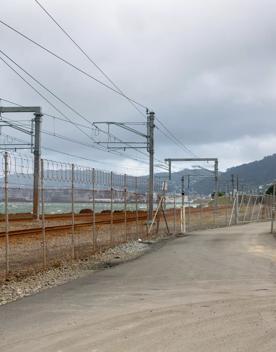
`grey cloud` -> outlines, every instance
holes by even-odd
[[[52,0],[43,3],[95,60],[128,94],[154,109],[159,117],[179,139],[196,151],[201,152],[203,147],[211,154],[219,153],[221,158],[229,152],[229,143],[243,143],[245,137],[250,136],[256,143],[275,130],[276,68],[275,64],[276,6],[274,1],[238,0],[150,1],[82,1],[76,2],[63,0],[58,2]],[[141,121],[141,117],[127,102],[74,71],[15,35],[0,25],[1,47],[19,63],[91,120]],[[52,24],[32,1],[23,2],[16,0],[2,5],[1,18],[75,63],[100,79],[104,80],[97,70],[85,60],[57,28]],[[42,105],[44,111],[55,112],[0,62],[1,80],[1,96],[21,103]],[[172,155],[184,155],[182,151],[157,131],[157,155],[160,159]],[[251,153],[239,148],[233,158],[228,158],[226,166],[236,162],[249,160],[273,150],[273,143],[266,149],[260,143],[260,149]],[[64,143],[65,150],[96,158],[112,160],[110,156],[103,153]],[[81,140],[86,138],[70,126],[56,124],[57,131]],[[45,145],[55,143],[56,148],[61,148],[61,142],[55,142],[49,137],[44,137]],[[44,127],[53,131],[53,120],[44,118]],[[57,103],[73,120],[81,122],[79,118]],[[129,138],[124,133],[121,138]]]

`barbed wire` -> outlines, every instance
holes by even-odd
[[[82,188],[99,190],[112,189],[120,191],[136,192],[146,194],[149,180],[148,181],[148,176],[142,176],[140,177],[97,169],[67,162],[43,159],[43,181],[46,182],[46,186],[51,187],[55,184],[59,185],[64,184],[74,184],[74,188],[79,186]],[[23,183],[22,179],[28,180],[27,184],[31,185],[34,173],[34,158],[32,154],[25,154],[9,151],[7,153],[8,173],[11,183],[14,177],[18,178],[18,183]],[[5,170],[5,166],[4,151],[1,151],[0,166],[0,176],[4,178]],[[163,178],[155,177],[154,191],[157,192],[162,189]]]

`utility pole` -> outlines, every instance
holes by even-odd
[[[182,200],[181,217],[181,232],[184,233],[186,232],[186,222],[185,205],[185,189],[184,178],[184,174],[181,178],[181,190]]]
[[[113,136],[113,140],[109,139],[106,141],[100,141],[96,144],[103,144],[107,146],[107,149],[114,150],[123,149],[121,150],[132,149],[146,149],[149,154],[149,177],[147,193],[148,209],[148,222],[151,223],[153,219],[153,211],[154,177],[154,130],[155,126],[154,122],[155,118],[155,112],[147,112],[147,122],[119,122],[107,121],[93,122],[92,124],[102,132],[103,130],[99,129],[98,125],[103,124],[107,124],[107,132],[104,131],[109,137],[110,135],[110,130],[111,126],[115,126],[119,128],[123,129],[136,135],[137,136],[144,138],[144,142],[138,141],[124,141],[118,138]],[[147,129],[146,133],[140,131],[132,127],[135,125],[146,125]]]
[[[234,179],[234,174],[231,174],[231,178],[232,192],[232,199],[234,199],[234,187],[235,189],[234,182],[235,184]]]
[[[147,132],[148,138],[148,150],[147,148],[149,155],[149,176],[148,197],[148,221],[151,222],[153,218],[153,204],[154,182],[154,120],[155,116],[154,112],[150,112],[147,116],[147,122],[148,130],[147,128],[148,134]]]
[[[214,164],[214,170],[215,186],[215,207],[217,211],[218,203],[218,159],[215,159]]]
[[[35,125],[34,151],[34,167],[33,188],[33,214],[34,218],[38,219],[39,217],[39,189],[41,173],[41,120],[42,114],[40,113],[34,113],[35,117],[34,119]]]
[[[182,176],[181,179],[181,188],[182,202],[182,208],[184,207],[185,195],[184,180],[184,176]]]
[[[14,123],[2,119],[1,122],[10,127],[20,131],[31,136],[31,144],[24,143],[17,145],[6,145],[4,149],[31,149],[34,154],[34,165],[33,188],[33,214],[34,218],[39,218],[39,200],[40,196],[39,194],[40,184],[41,162],[41,124],[43,115],[40,107],[24,107],[19,106],[17,107],[0,107],[0,113],[24,113],[33,112],[35,117],[34,120],[35,124],[34,147],[32,143],[33,139],[33,130],[30,131]]]

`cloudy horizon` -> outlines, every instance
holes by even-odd
[[[202,157],[219,157],[220,170],[259,159],[275,153],[276,141],[276,103],[275,24],[276,6],[274,1],[241,0],[147,1],[93,1],[83,0],[76,2],[62,0],[58,1],[40,1],[91,57],[116,83],[127,95],[154,110],[156,115],[182,143],[196,155]],[[124,99],[62,63],[0,24],[2,50],[55,93],[71,105],[90,121],[143,121],[143,117]],[[80,53],[38,6],[34,1],[15,1],[2,3],[0,19],[12,26],[99,79],[108,83],[98,70]],[[87,161],[49,151],[52,149],[98,161],[96,167],[140,174],[147,172],[147,165],[124,156],[119,156],[60,140],[53,136],[43,135],[43,156],[50,159],[64,160],[87,164]],[[23,105],[40,105],[46,113],[60,115],[8,68],[4,63],[0,61],[1,79],[1,97]],[[161,133],[161,125],[156,130],[156,159],[161,160],[172,157],[192,157],[186,152]],[[53,134],[62,134],[88,144],[85,136],[72,125],[44,116],[43,128]],[[84,123],[82,119],[48,94],[43,93],[67,116],[75,122]],[[114,130],[124,140],[133,141],[137,137]],[[133,151],[127,151],[136,158],[146,160],[146,156]],[[104,137],[92,130],[88,132],[95,139]],[[181,164],[175,169],[180,169],[194,164]]]

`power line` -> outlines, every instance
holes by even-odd
[[[39,1],[35,0],[35,1],[38,5],[47,15],[60,29],[78,49],[101,73],[113,86],[116,90],[120,92],[130,103],[142,116],[146,115],[140,110],[137,107],[127,96],[119,87],[109,76],[92,58],[88,55],[86,51],[83,50],[80,46],[72,37],[57,21],[49,12]]]
[[[147,110],[149,110],[150,109],[143,104],[142,104],[129,97],[117,90],[104,83],[88,73],[57,54],[52,51],[41,44],[32,39],[18,30],[4,22],[5,21],[0,20],[0,24],[1,23],[8,28],[30,42],[44,50],[64,63],[75,69],[90,78],[109,89],[118,94],[122,96],[133,103]],[[159,118],[156,118],[160,125],[173,137],[169,137],[166,133],[159,129],[162,134],[164,135],[179,147],[182,149],[187,149],[184,151],[187,151],[192,154],[195,155],[193,152],[175,137],[171,131],[167,128]],[[145,116],[144,113],[143,116]]]
[[[33,89],[57,111],[68,120],[72,121],[64,114],[53,104],[43,95],[34,87],[21,75],[13,68],[2,58],[0,57],[1,60],[11,69]],[[59,98],[46,87],[42,84],[35,78],[8,56],[1,50],[0,51],[3,54],[9,59],[26,74],[30,77],[38,84],[41,86],[60,101],[64,102]],[[121,153],[116,152],[107,150],[103,147],[97,145],[91,145],[91,147],[100,150],[108,152],[114,154],[121,155]],[[94,139],[80,128],[74,124],[81,132],[85,134],[88,138],[93,140],[93,142],[97,142]],[[74,109],[70,109],[74,112],[76,110]],[[81,116],[80,114],[77,115]]]
[[[78,144],[87,146],[88,147],[95,147],[90,144],[70,139],[67,137],[61,135],[57,136],[57,134],[51,134],[54,136],[56,135],[57,138],[59,138],[70,141],[74,143],[78,143]],[[143,162],[141,163],[146,163],[148,162],[144,160],[127,154],[123,154],[115,151],[111,153],[113,154],[120,155],[125,157],[125,156],[136,161]],[[60,120],[75,125],[73,126],[78,125],[77,123],[73,122],[70,120],[65,120],[55,116],[44,113],[45,116],[49,116],[53,118],[56,118]],[[157,162],[162,164],[160,165],[156,164],[156,167],[158,167],[166,170],[168,168],[164,165],[163,167],[163,161],[160,160],[155,158],[156,163]],[[97,127],[97,129],[101,132],[111,136],[116,139],[123,143],[120,139],[113,135]],[[21,105],[6,99],[0,98],[0,100],[2,100],[14,105],[21,106],[23,105]],[[81,126],[85,128],[90,128],[91,130],[91,127],[85,125],[81,125],[79,124],[79,126]],[[136,150],[142,154],[147,156],[147,154],[142,152],[143,151]],[[103,147],[101,150],[106,151]],[[49,131],[44,133],[49,134]],[[112,152],[110,151],[108,150],[108,152]],[[93,142],[96,143],[98,142]]]
[[[8,59],[21,70],[27,75],[44,89],[56,99],[66,106],[69,109],[77,115],[83,119],[87,122],[91,124],[91,122],[85,117],[76,110],[70,105],[62,99],[60,98],[43,84],[37,79],[27,71],[21,66],[13,60],[13,59],[0,49],[0,53],[6,57]]]
[[[52,103],[39,91],[30,83],[18,72],[7,62],[1,57],[0,56],[0,60],[6,64],[14,73],[18,76],[30,87],[43,99],[59,113],[74,124],[65,114]],[[83,133],[90,139],[90,136],[83,131],[78,127],[77,128]],[[99,149],[101,149],[94,146],[93,146],[94,148]]]
[[[98,161],[94,159],[84,157],[79,155],[66,152],[55,149],[50,147],[42,146],[42,149],[46,150],[71,157],[80,159],[91,162],[94,162],[100,164],[109,165],[111,164],[103,161]],[[2,136],[10,138],[15,141],[23,143],[27,143],[28,142],[20,138],[8,135],[8,134],[1,133],[0,136],[2,135]],[[132,168],[130,167],[126,167],[126,169],[133,170],[145,170],[142,168],[136,167]]]
[[[31,42],[42,49],[58,59],[75,69],[88,77],[92,79],[101,85],[107,88],[117,94],[123,97],[137,105],[145,109],[149,109],[146,106],[131,98],[126,96],[120,92],[101,81],[75,65],[60,56],[44,46],[40,44],[34,40],[17,30],[13,27],[4,22],[4,21],[0,20],[0,24],[1,23],[5,26],[13,31],[22,37]]]
[[[190,153],[191,154],[195,157],[199,157],[194,153],[178,139],[164,124],[161,120],[156,117],[156,118],[158,121],[162,126],[168,133],[168,134],[157,127],[158,130],[169,139],[173,142],[179,147],[186,152]]]
[[[127,97],[126,95],[120,88],[109,76],[87,53],[72,37],[61,25],[54,17],[38,0],[34,0],[37,4],[44,12],[58,27],[66,36],[77,48],[101,73],[117,90],[125,96]],[[159,129],[162,134],[164,135],[186,152],[190,153],[194,156],[196,156],[193,152],[180,141],[179,140],[163,123],[157,116],[156,119],[160,124],[167,132],[168,134]],[[137,107],[129,100],[129,101],[137,110]],[[138,111],[141,113],[140,109]],[[143,113],[141,115],[145,116]]]
[[[70,105],[60,98],[43,84],[39,81],[32,75],[28,72],[21,66],[18,64],[6,54],[1,50],[0,51],[6,58],[7,58],[15,65],[20,69],[27,75],[43,88],[49,93],[62,103],[68,108],[75,113],[80,117],[84,119],[86,122],[90,123],[90,121],[77,111],[73,108]],[[92,139],[97,145],[97,141],[82,130],[77,126],[75,125],[78,129],[82,131],[90,139]],[[95,149],[105,150],[105,148],[100,146]],[[141,151],[139,151],[135,148],[133,149],[135,149],[139,152],[144,155],[147,155]],[[5,62],[2,58],[0,59]]]

